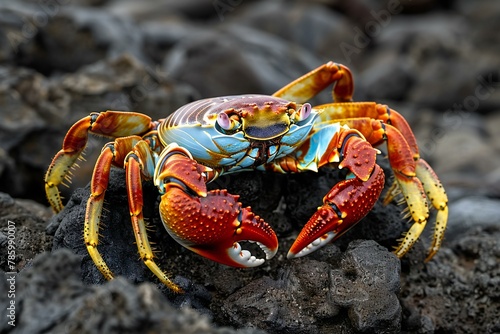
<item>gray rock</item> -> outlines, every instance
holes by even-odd
[[[147,60],[142,51],[142,36],[132,21],[109,12],[87,7],[57,6],[58,10],[52,15],[46,18],[46,23],[38,26],[36,38],[29,39],[23,47],[22,57],[18,60],[21,64],[36,68],[43,73],[49,73],[53,71],[72,72],[85,65],[91,64],[104,58],[112,59],[126,53],[144,61]],[[39,16],[39,9],[35,7],[36,12]]]
[[[3,120],[0,123],[0,146],[5,150],[10,150],[17,146],[30,133],[44,128],[47,125],[32,106],[36,100],[46,98],[45,94],[37,94],[42,90],[36,86],[41,86],[44,79],[41,75],[31,70],[0,66],[0,118]]]
[[[168,54],[164,61],[164,70],[174,79],[188,83],[196,89],[202,97],[252,93],[271,94],[322,63],[304,49],[295,47],[274,36],[247,27],[224,25],[214,31],[206,30],[186,38],[175,45]],[[273,48],[266,48],[270,44]]]
[[[175,45],[185,40],[204,33],[206,30],[202,26],[194,25],[187,21],[180,20],[176,17],[169,19],[165,18],[159,21],[146,21],[141,25],[141,29],[144,35],[145,45],[145,53],[156,63],[161,63]]]
[[[217,17],[216,2],[209,2],[201,0],[187,0],[183,1],[169,0],[150,0],[139,3],[132,0],[120,0],[118,1],[111,1],[106,5],[106,9],[118,16],[123,16],[128,17],[134,21],[143,23],[152,22],[161,22],[169,18],[177,20],[181,18],[188,18],[192,20],[215,18]]]
[[[444,249],[438,254],[436,259],[424,265],[414,265],[403,269],[402,275],[403,285],[400,299],[403,306],[404,313],[408,315],[403,322],[402,329],[407,332],[426,333],[430,332],[447,331],[459,333],[495,333],[500,331],[500,323],[498,317],[498,298],[500,294],[500,270],[498,264],[500,260],[500,230],[498,225],[487,227],[479,226],[456,239],[450,242],[450,249]]]
[[[52,238],[44,233],[48,219],[51,215],[50,209],[32,201],[14,199],[7,194],[0,192],[0,269],[6,272],[17,272],[33,260],[37,254],[50,249]],[[12,241],[12,247],[8,247],[7,241]],[[9,258],[12,255],[14,259]],[[15,252],[11,253],[12,249]]]
[[[395,62],[394,56],[389,54],[388,56],[384,53],[379,62],[362,73],[356,80],[356,84],[363,93],[362,99],[376,101],[380,103],[385,103],[395,101],[400,101],[408,98],[407,94],[410,92],[415,82],[415,74],[408,64]]]
[[[240,11],[226,14],[227,22],[233,27],[242,25],[250,27],[280,38],[295,46],[299,46],[303,49],[324,61],[333,60],[342,63],[348,62],[339,46],[343,43],[351,42],[355,35],[351,22],[343,15],[320,5],[302,2],[291,6],[283,6],[278,2],[269,2],[265,1],[255,3],[244,8]],[[283,71],[289,71],[295,68],[287,69],[283,68]]]
[[[399,333],[401,317],[401,307],[398,301],[400,262],[395,256],[373,241],[357,241],[350,244],[346,252],[335,259],[335,264],[327,263],[332,259],[326,258],[321,262],[307,258],[294,261],[281,269],[276,280],[264,277],[253,282],[229,296],[224,303],[224,310],[228,317],[237,325],[247,324],[273,332],[302,333],[324,333],[341,330],[346,333],[364,332],[377,333]],[[325,250],[322,255],[329,254]]]
[[[185,333],[236,333],[230,328],[215,328],[207,318],[188,308],[175,309],[151,283],[134,285],[121,277],[102,285],[86,285],[81,282],[79,275],[81,257],[63,249],[48,253],[43,253],[34,260],[30,268],[25,269],[15,276],[16,293],[15,302],[15,327],[11,327],[3,316],[0,326],[1,332],[18,333],[38,333],[48,331],[52,333],[129,333],[152,332]],[[0,287],[2,295],[7,295],[7,276],[1,282]],[[2,298],[2,309],[6,310],[9,300]],[[244,329],[242,333],[263,333],[257,330]]]
[[[453,104],[463,99],[463,92],[474,92],[474,79],[479,74],[482,68],[470,59],[471,55],[466,51],[470,49],[467,23],[462,17],[449,15],[445,19],[439,14],[429,14],[424,20],[419,16],[403,16],[399,15],[391,17],[387,24],[381,28],[377,40],[377,46],[369,60],[366,72],[360,75],[361,86],[370,89],[369,99],[377,98],[376,90],[380,87],[382,91],[382,98],[393,98],[397,100],[403,98],[421,106],[443,109],[451,108]],[[400,87],[395,87],[398,83],[402,83]],[[381,85],[375,84],[378,79]],[[440,88],[446,86],[446,91]]]
[[[422,121],[418,135],[421,154],[429,161],[445,186],[457,190],[461,187],[462,191],[455,195],[450,192],[450,200],[473,195],[484,196],[495,196],[495,183],[498,179],[496,168],[500,163],[500,158],[495,152],[494,142],[495,136],[489,137],[485,126],[486,120],[480,115],[463,111],[451,112],[451,111],[440,117],[433,117],[427,112],[426,121]],[[431,116],[430,120],[427,116]]]
[[[466,197],[458,200],[450,204],[449,224],[447,230],[447,238],[450,240],[459,240],[475,229],[481,229],[492,227],[500,227],[500,200],[483,197],[476,196],[478,197]]]

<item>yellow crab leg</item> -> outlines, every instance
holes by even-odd
[[[335,83],[332,93],[335,102],[340,102],[351,101],[354,89],[352,74],[346,66],[332,62],[329,62],[322,65],[290,83],[273,94],[273,96],[300,103],[304,103],[311,99],[330,85]]]
[[[99,230],[104,200],[105,193],[108,187],[110,171],[113,164],[123,166],[123,158],[141,138],[137,136],[128,136],[130,137],[117,138],[115,142],[107,143],[103,148],[96,162],[93,173],[90,185],[90,195],[87,201],[84,225],[84,242],[87,248],[89,255],[100,271],[107,280],[113,279],[114,275],[105,262],[97,249],[99,242]]]
[[[437,209],[437,213],[433,240],[426,261],[430,260],[437,252],[441,245],[443,240],[448,218],[447,196],[439,180],[428,164],[419,156],[418,147],[412,131],[404,118],[397,112],[383,105],[372,102],[363,102],[357,103],[350,102],[346,103],[332,103],[314,107],[319,113],[321,121],[325,123],[339,122],[341,124],[360,131],[373,146],[381,145],[386,140],[389,151],[389,159],[396,178],[396,181],[383,199],[385,204],[393,200],[396,195],[402,192],[411,214],[414,223],[395,251],[398,257],[402,257],[412,246],[425,228],[429,213],[427,199]]]
[[[154,165],[154,160],[151,153],[149,143],[136,136],[129,137],[117,138],[114,143],[109,143],[105,145],[96,163],[91,183],[91,193],[87,202],[87,206],[84,225],[84,239],[89,255],[100,271],[107,280],[113,279],[114,275],[98,251],[99,237],[99,228],[105,193],[108,186],[110,171],[112,164],[125,167],[128,198],[132,225],[140,257],[146,265],[164,284],[175,292],[183,292],[154,262],[154,256],[148,239],[142,211],[143,203],[142,183],[141,174],[148,178],[152,176],[148,172],[154,169],[143,166],[143,162],[148,165]]]
[[[433,240],[427,257],[424,262],[427,262],[435,255],[440,248],[443,240],[447,224],[448,214],[448,199],[445,191],[440,181],[432,169],[424,159],[418,159],[416,166],[417,177],[421,180],[428,199],[437,211],[435,227],[433,235]]]
[[[66,135],[63,142],[62,148],[54,157],[49,167],[45,176],[45,187],[47,198],[51,206],[56,213],[61,211],[64,207],[61,200],[60,193],[57,187],[66,179],[69,179],[70,174],[70,170],[81,155],[87,143],[89,133],[112,138],[122,137],[132,135],[140,135],[149,132],[154,126],[149,117],[138,113],[111,111],[97,113],[93,113],[76,122],[70,129]]]
[[[416,172],[416,163],[413,157],[413,152],[405,138],[398,129],[389,124],[385,124],[379,120],[368,119],[368,124],[370,124],[372,129],[372,133],[366,133],[366,128],[359,130],[366,135],[369,142],[379,143],[385,140],[387,144],[389,161],[395,177],[395,181],[400,189],[406,203],[407,203],[409,212],[414,222],[394,252],[399,258],[403,257],[412,247],[414,243],[418,240],[426,225],[429,214],[429,210],[423,185]],[[394,195],[389,191],[384,203]],[[355,124],[356,120],[351,121],[345,120],[347,124],[351,123],[351,127]]]
[[[89,116],[80,120],[73,125],[68,132],[64,140],[62,149],[55,155],[45,175],[45,187],[47,198],[51,206],[56,213],[61,211],[64,207],[62,203],[60,193],[57,186],[62,183],[69,173],[71,168],[84,150],[88,137],[87,132],[91,122],[91,117]]]
[[[136,146],[133,152],[129,153],[125,159],[126,181],[127,190],[131,219],[136,242],[140,257],[146,265],[161,281],[164,284],[174,292],[182,294],[183,290],[171,280],[167,274],[160,269],[154,260],[154,255],[149,242],[143,215],[143,197],[141,173],[146,170],[142,163],[144,161],[148,161],[148,144],[142,140]]]
[[[94,170],[91,183],[91,192],[87,202],[84,225],[84,242],[91,258],[99,270],[107,280],[113,279],[113,274],[101,256],[97,248],[99,241],[99,226],[104,200],[104,195],[108,185],[110,169],[114,156],[113,144],[109,142],[103,149],[97,160]]]

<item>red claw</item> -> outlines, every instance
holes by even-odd
[[[269,225],[261,218],[253,214],[250,208],[242,208],[237,196],[231,195],[225,190],[216,190],[208,192],[206,197],[193,196],[187,193],[178,185],[172,183],[167,186],[166,192],[162,197],[160,212],[164,225],[172,237],[183,246],[207,258],[223,264],[235,267],[253,267],[261,264],[266,260],[255,257],[247,250],[242,250],[239,241],[248,241],[257,243],[266,255],[266,259],[270,259],[277,253],[278,243],[276,235]]]
[[[354,178],[342,181],[332,188],[328,194],[324,197],[324,203],[313,215],[304,227],[291,247],[286,257],[293,258],[304,256],[322,247],[332,240],[336,239],[352,227],[370,211],[379,197],[384,185],[384,174],[382,169],[378,165],[374,165],[375,167],[369,179],[365,182],[358,178]]]

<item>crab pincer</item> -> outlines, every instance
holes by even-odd
[[[162,197],[160,208],[160,213],[165,227],[171,236],[180,244],[198,254],[214,261],[233,267],[253,267],[261,265],[265,260],[257,257],[248,251],[243,249],[239,242],[243,241],[256,242],[265,253],[266,259],[270,259],[276,254],[278,247],[278,240],[272,228],[261,218],[253,214],[249,207],[243,208],[240,202],[237,202],[238,196],[233,195],[224,190],[215,190],[208,192],[207,197],[199,197],[190,195],[178,187],[172,186]]]
[[[376,164],[376,154],[380,152],[375,149],[355,130],[345,130],[340,135],[333,155],[340,160],[339,168],[347,168],[350,172],[345,180],[339,182],[327,193],[323,199],[324,204],[316,211],[301,231],[288,253],[288,258],[300,257],[308,254],[322,247],[327,243],[338,238],[363,218],[373,207],[384,188],[385,178],[382,168]]]
[[[376,164],[370,178],[366,182],[357,178],[353,178],[342,181],[335,186],[330,191],[324,198],[324,203],[312,216],[301,231],[288,253],[287,258],[295,258],[307,255],[324,246],[329,242],[338,238],[352,227],[358,222],[372,209],[380,194],[384,186],[384,174],[382,169]]]
[[[239,242],[244,241],[255,242],[265,254],[266,259],[270,259],[276,254],[278,247],[277,236],[269,225],[261,218],[253,213],[250,207],[244,207],[238,202],[239,196],[230,194],[225,190],[214,190],[207,192],[202,174],[207,169],[183,154],[172,154],[168,159],[163,167],[164,171],[157,177],[165,183],[165,192],[161,199],[160,214],[165,227],[171,236],[181,245],[204,257],[223,264],[235,267],[253,267],[261,265],[265,260],[254,255],[248,250],[243,249]]]

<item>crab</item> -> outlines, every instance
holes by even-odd
[[[352,102],[354,86],[351,71],[344,65],[328,62],[292,82],[271,95],[242,95],[218,97],[199,100],[181,107],[164,119],[154,121],[146,115],[134,112],[108,111],[93,113],[75,123],[66,134],[61,150],[54,157],[45,176],[45,187],[48,201],[56,213],[64,209],[58,186],[71,177],[71,168],[82,155],[90,133],[115,139],[103,147],[94,168],[84,222],[84,241],[91,258],[106,279],[113,279],[113,274],[99,252],[99,223],[112,165],[125,169],[127,193],[132,226],[140,256],[148,268],[167,286],[175,292],[182,291],[156,263],[144,223],[142,181],[153,181],[161,195],[159,210],[163,224],[172,238],[185,247],[209,259],[234,267],[255,267],[266,261],[241,248],[240,241],[250,241],[258,244],[269,261],[277,252],[278,240],[270,225],[238,201],[239,197],[224,190],[207,190],[206,184],[223,174],[254,170],[282,173],[294,173],[317,170],[327,164],[348,170],[346,177],[331,188],[316,211],[298,235],[288,252],[288,259],[307,255],[339,237],[363,218],[372,208],[381,195],[385,181],[383,170],[376,162],[377,146],[386,143],[388,157],[395,179],[383,202],[389,203],[401,192],[413,222],[393,252],[400,258],[410,250],[426,226],[430,205],[436,209],[434,233],[426,262],[434,256],[442,244],[448,217],[447,195],[433,170],[420,156],[416,140],[407,122],[399,113],[385,105],[369,102]],[[334,102],[313,107],[307,101],[331,85]]]

